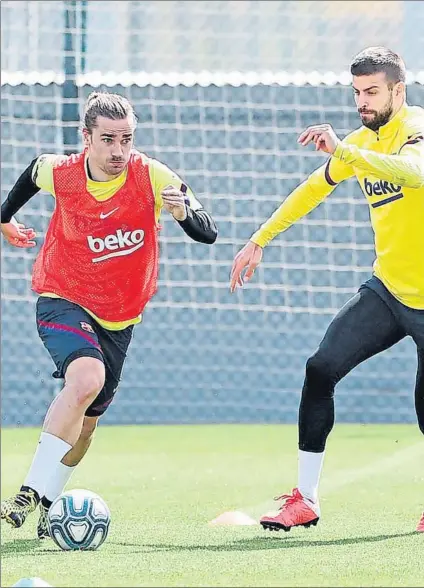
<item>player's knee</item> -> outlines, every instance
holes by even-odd
[[[307,360],[306,367],[306,374],[304,390],[309,394],[317,397],[321,396],[324,397],[333,396],[335,383],[337,379],[330,361],[324,356],[318,352]]]
[[[104,386],[105,380],[105,368],[103,363],[97,359],[83,357],[71,363],[66,374],[66,385],[70,390],[75,402],[79,406],[88,406],[97,396]]]
[[[78,382],[76,383],[75,388],[76,397],[78,404],[86,406],[92,402],[97,396],[103,387],[105,380],[104,374],[99,370],[94,373],[84,374]]]

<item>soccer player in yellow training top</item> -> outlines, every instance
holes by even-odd
[[[290,495],[282,495],[284,501],[277,514],[262,516],[261,523],[264,528],[289,530],[293,526],[316,524],[320,516],[318,485],[323,462],[326,440],[334,424],[334,389],[337,383],[361,362],[392,346],[406,336],[411,336],[417,346],[418,364],[415,393],[415,406],[420,430],[424,435],[424,108],[406,104],[405,65],[398,55],[383,47],[370,47],[358,54],[351,64],[355,100],[363,125],[341,141],[328,123],[308,127],[297,140],[303,147],[313,142],[317,149],[330,154],[328,161],[292,192],[282,204],[251,238],[234,259],[231,276],[231,291],[251,278],[262,257],[263,248],[275,237],[311,211],[330,194],[338,183],[355,175],[369,204],[371,222],[375,237],[376,258],[372,276],[335,316],[317,350],[308,360],[299,411],[298,485]],[[424,514],[416,530],[424,532]]]

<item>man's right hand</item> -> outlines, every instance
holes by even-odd
[[[242,287],[244,282],[247,282],[253,275],[257,267],[262,260],[263,250],[260,246],[250,241],[239,251],[234,260],[231,273],[230,291],[233,293],[238,287]],[[242,276],[242,272],[247,266],[247,269],[244,276]]]
[[[36,235],[34,229],[25,227],[25,225],[16,221],[13,217],[9,223],[1,223],[1,230],[3,235],[10,245],[20,248],[30,248],[35,246],[36,242],[33,240]]]

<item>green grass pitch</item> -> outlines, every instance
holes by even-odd
[[[293,529],[288,533],[268,533],[260,527],[210,527],[207,522],[226,510],[240,510],[256,518],[274,506],[271,497],[291,490],[297,484],[297,427],[281,425],[199,425],[191,426],[100,427],[93,446],[71,480],[69,488],[87,488],[100,494],[109,505],[112,515],[110,535],[98,552],[62,552],[49,540],[42,543],[35,538],[36,516],[32,515],[22,529],[14,530],[2,521],[2,586],[10,586],[23,576],[40,576],[55,587],[154,586],[424,586],[424,535],[414,532],[424,505],[424,443],[418,427],[406,425],[337,425],[329,440],[321,487],[321,519],[317,527]],[[19,487],[30,463],[38,436],[36,429],[7,429],[2,431],[2,497],[11,494]]]

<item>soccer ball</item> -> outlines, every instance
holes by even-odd
[[[57,497],[50,507],[48,515],[48,524],[50,536],[62,550],[95,550],[104,542],[108,534],[110,522],[110,512],[106,504],[100,496],[88,490],[75,489],[64,493]]]
[[[52,586],[40,578],[34,577],[32,578],[23,578],[14,584],[12,588],[16,587],[17,588],[39,588],[50,587]]]

